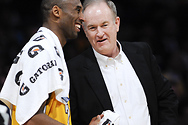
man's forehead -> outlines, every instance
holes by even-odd
[[[87,18],[92,19],[98,18],[97,19],[98,21],[100,17],[100,20],[104,20],[104,19],[109,17],[110,15],[111,17],[111,12],[107,9],[109,8],[103,8],[101,9],[100,7],[94,6],[96,7],[90,7],[92,8],[89,7],[85,9],[88,9],[84,11],[83,15],[85,19],[89,19]]]
[[[109,13],[110,11],[109,12],[110,9],[105,2],[99,2],[101,3],[96,4],[98,3],[93,3],[85,8],[84,13],[90,14],[93,13],[91,14],[96,14]]]

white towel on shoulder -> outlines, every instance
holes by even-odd
[[[24,47],[14,60],[14,63],[13,63],[6,79],[4,85],[0,94],[0,99],[5,102],[10,109],[12,105],[16,105],[16,119],[19,124],[23,124],[33,116],[37,112],[41,105],[48,97],[49,93],[55,91],[56,97],[57,100],[67,105],[69,89],[69,77],[67,68],[64,57],[63,51],[59,40],[57,36],[50,30],[46,28],[42,27],[38,31],[30,40]]]

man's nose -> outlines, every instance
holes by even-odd
[[[82,11],[79,16],[79,19],[81,23],[85,21],[83,15]]]
[[[99,27],[97,29],[97,37],[102,38],[104,34],[103,30]]]

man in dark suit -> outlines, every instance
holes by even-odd
[[[108,0],[85,0],[83,13],[85,21],[83,25],[83,28],[88,39],[91,45],[86,51],[68,62],[68,66],[70,77],[70,98],[72,118],[72,125],[88,125],[92,117],[96,116],[107,110],[111,110],[120,116],[119,125],[177,125],[177,107],[178,101],[168,81],[162,75],[150,48],[146,43],[136,42],[119,42],[117,39],[117,32],[119,31],[120,19],[117,15],[116,7],[112,1]]]

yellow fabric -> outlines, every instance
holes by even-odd
[[[50,117],[66,125],[68,125],[67,123],[68,121],[68,114],[65,113],[65,105],[60,102],[56,100],[54,91],[51,96],[49,104],[46,106],[46,114]],[[69,119],[69,125],[73,125],[72,124],[71,121],[71,116]],[[69,113],[70,111],[70,100],[68,103],[69,109]]]
[[[16,119],[15,115],[16,107],[17,106],[13,105],[12,114],[12,124],[10,125],[19,125],[16,120],[15,117]]]
[[[46,114],[50,117],[62,123],[63,124],[68,125],[67,122],[68,124],[68,114],[65,113],[65,105],[62,103],[56,100],[55,95],[55,93],[53,92],[50,98],[50,100],[47,106],[46,105],[46,110],[45,114]],[[16,106],[13,106],[12,113],[12,125],[19,125],[16,120],[15,117]],[[69,118],[69,125],[71,125],[72,125],[71,120],[71,115]],[[70,113],[70,100],[68,103],[69,111]]]

